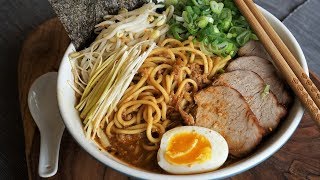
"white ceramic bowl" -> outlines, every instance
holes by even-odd
[[[152,173],[132,167],[118,160],[109,154],[105,154],[98,150],[94,144],[85,138],[81,121],[77,112],[74,107],[76,102],[75,93],[68,83],[73,83],[73,76],[71,72],[71,66],[68,58],[68,54],[74,51],[74,47],[71,43],[66,51],[61,63],[58,76],[57,93],[59,108],[65,124],[69,132],[80,145],[84,149],[95,158],[104,164],[116,170],[131,176],[143,179],[185,179],[183,180],[192,179],[216,179],[229,177],[247,170],[257,165],[272,155],[286,143],[286,142],[291,136],[297,127],[302,117],[304,110],[299,101],[296,99],[287,119],[285,119],[271,137],[264,141],[254,153],[247,157],[233,164],[215,171],[206,173],[191,175],[173,175]],[[285,43],[298,60],[307,74],[308,72],[307,63],[301,48],[294,37],[286,27],[275,17],[272,14],[261,8],[262,12]]]

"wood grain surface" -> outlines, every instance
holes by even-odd
[[[33,81],[38,77],[47,72],[53,71],[57,71],[61,59],[70,41],[60,22],[56,19],[51,19],[40,26],[30,34],[24,43],[20,56],[18,71],[19,83],[18,81],[21,113],[23,120],[25,139],[26,159],[27,157],[29,180],[42,179],[38,176],[39,140],[39,132],[30,114],[27,104],[27,97],[28,91]],[[294,134],[286,144],[275,154],[267,160],[254,168],[230,179],[320,179],[320,133],[308,114],[305,114],[302,121]],[[62,139],[60,153],[58,174],[48,179],[61,179],[65,180],[72,179],[80,180],[93,179],[116,179],[118,180],[130,178],[113,170],[105,166],[93,158],[78,145],[72,138],[66,130]],[[320,87],[320,80],[311,72],[311,77],[317,87]]]

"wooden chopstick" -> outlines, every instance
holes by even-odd
[[[233,0],[239,9],[242,14],[246,19],[262,43],[269,54],[272,58],[275,65],[282,74],[287,82],[298,97],[304,106],[309,112],[312,117],[320,129],[320,112],[319,107],[315,103],[315,102],[310,95],[303,84],[299,80],[294,72],[290,67],[285,59],[281,54],[277,47],[273,42],[267,33],[264,28],[265,24],[261,24],[257,19],[251,10],[246,3],[253,0]],[[295,68],[295,71],[301,74],[305,74],[304,73],[301,67],[301,71]],[[317,88],[314,89],[312,88],[313,91],[319,92]],[[278,46],[282,46],[279,43]],[[307,84],[312,81],[310,80]]]
[[[252,0],[244,0],[244,1],[253,14],[262,26],[268,35],[282,55],[295,74],[307,91],[313,100],[316,104],[319,109],[320,107],[320,93],[312,81],[305,73],[301,66],[299,64],[297,60],[290,51],[266,19],[258,9],[257,7]]]

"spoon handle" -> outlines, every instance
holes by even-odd
[[[61,140],[63,133],[63,127],[62,131],[57,132],[56,134],[50,133],[41,133],[40,131],[41,136],[40,143],[40,151],[39,164],[38,171],[40,176],[43,177],[50,177],[57,173],[58,167],[58,161],[60,145]]]

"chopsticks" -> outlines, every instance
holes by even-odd
[[[287,82],[294,92],[297,95],[301,102],[308,111],[320,129],[320,93],[319,91],[309,77],[306,75],[296,59],[281,39],[258,9],[252,0],[233,0],[239,9],[242,14],[246,19],[262,43],[269,54],[272,58],[275,65],[282,74]]]

